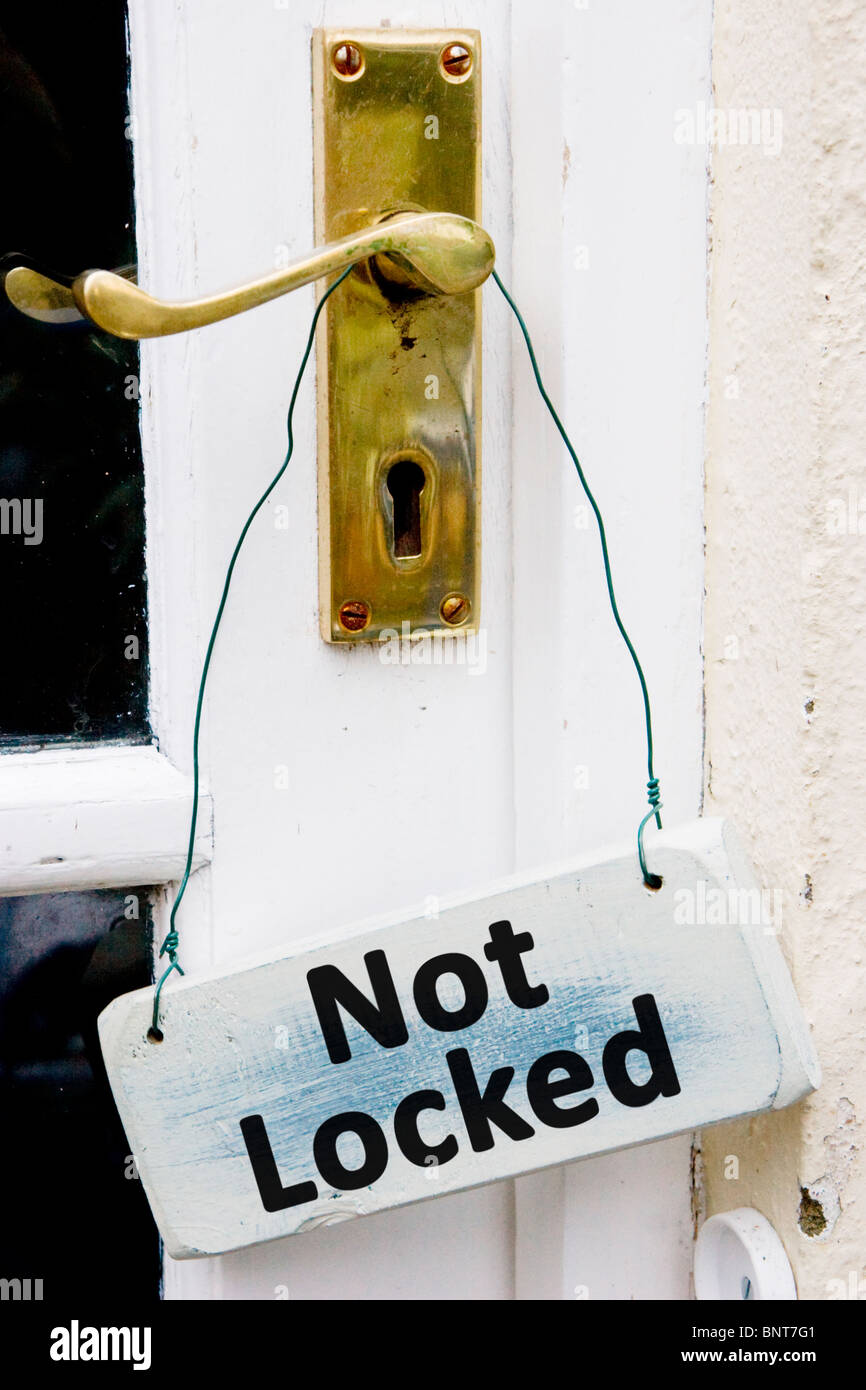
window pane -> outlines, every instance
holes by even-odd
[[[6,1195],[0,1231],[0,1271],[4,1278],[40,1280],[43,1300],[69,1300],[70,1290],[112,1298],[121,1287],[125,1297],[157,1300],[160,1276],[158,1236],[111,1095],[98,1047],[96,1017],[113,996],[151,983],[151,962],[147,896],[138,889],[0,899],[0,1110],[3,1116],[3,1143],[0,1147],[0,1188]]]
[[[81,324],[42,324],[17,313],[2,293],[0,300],[0,583],[3,595],[3,679],[0,683],[0,740],[35,742],[53,738],[92,740],[148,737],[142,465],[138,424],[138,348]],[[24,253],[46,269],[72,275],[91,267],[111,268],[135,262],[131,142],[128,136],[127,59],[124,4],[111,0],[29,6],[0,0],[0,125],[4,133],[0,241],[5,270]]]

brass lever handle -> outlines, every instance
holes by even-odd
[[[27,267],[17,267],[6,273],[6,296],[20,311],[38,318],[54,317],[61,310],[76,307],[91,323],[124,340],[165,336],[206,326],[257,306],[373,256],[384,276],[432,294],[461,294],[479,287],[494,269],[495,249],[487,232],[471,220],[447,213],[401,214],[314,251],[304,259],[241,287],[187,302],[167,302],[154,298],[118,273],[94,269],[77,276],[70,289]]]

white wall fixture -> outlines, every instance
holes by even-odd
[[[712,1217],[704,1223],[696,1243],[694,1274],[696,1297],[702,1301],[740,1301],[797,1300],[797,1293],[793,1274],[784,1246],[769,1221],[754,1208],[739,1208]]]

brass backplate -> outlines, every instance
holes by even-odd
[[[318,343],[320,601],[322,636],[329,642],[368,642],[394,632],[465,632],[478,627],[480,590],[480,290],[456,296],[430,296],[398,284],[399,270],[365,262],[337,289],[326,306]],[[475,31],[343,30],[316,30],[313,40],[317,242],[325,244],[402,211],[454,212],[480,222],[480,35]]]

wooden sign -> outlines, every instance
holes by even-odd
[[[574,866],[532,883],[512,884],[427,918],[370,926],[327,942],[298,946],[283,955],[173,984],[163,993],[163,1043],[147,1042],[152,990],[116,998],[98,1020],[103,1053],[122,1120],[167,1250],[176,1258],[215,1254],[745,1114],[788,1105],[818,1085],[818,1066],[776,937],[773,894],[759,891],[726,822],[707,820],[652,839],[652,866],[665,880],[657,893],[643,886],[634,852]]]

